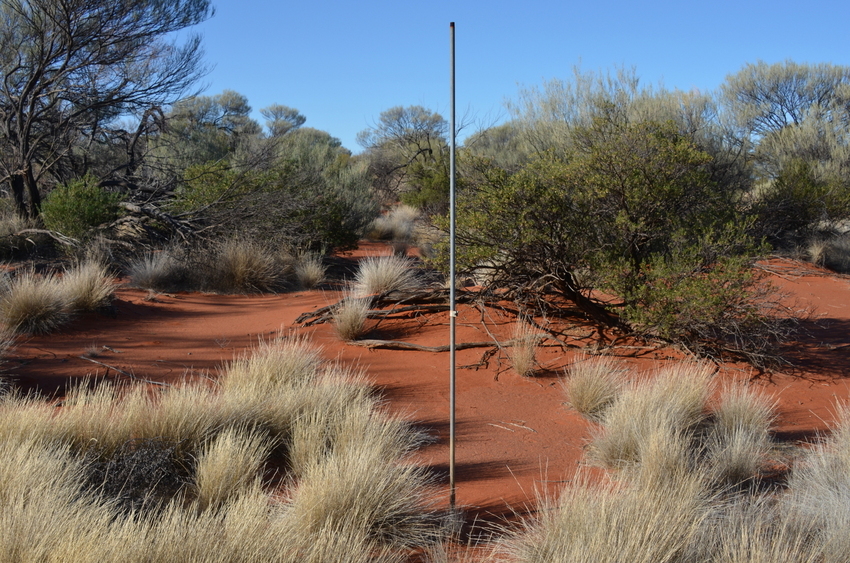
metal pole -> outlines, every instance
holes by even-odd
[[[455,221],[455,209],[456,205],[455,194],[456,165],[455,161],[456,143],[455,104],[455,23],[450,22],[450,97],[451,101],[450,118],[450,200],[449,204],[450,216],[450,254],[449,269],[450,291],[450,411],[449,438],[449,469],[450,507],[454,509],[456,496],[455,485],[455,438],[456,372],[455,362],[456,321],[457,317],[456,304]]]

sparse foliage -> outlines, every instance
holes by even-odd
[[[191,36],[182,45],[168,40],[184,30],[207,19],[213,12],[207,0],[183,0],[167,3],[151,1],[115,2],[104,0],[74,0],[59,2],[48,0],[4,0],[0,6],[1,81],[0,160],[2,179],[8,182],[19,214],[37,216],[41,205],[39,189],[46,178],[63,179],[71,149],[78,142],[93,143],[108,131],[119,116],[143,113],[153,107],[161,107],[178,100],[205,71],[199,37]]]

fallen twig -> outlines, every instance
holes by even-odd
[[[371,349],[380,349],[411,350],[429,352],[446,352],[450,351],[450,345],[432,346],[428,346],[400,341],[372,339],[351,340],[349,344],[365,347]],[[456,343],[455,350],[461,350],[474,348],[495,347],[511,347],[522,342],[517,339],[513,339],[500,343],[491,341],[483,342],[464,342]]]
[[[78,356],[78,358],[100,365],[132,379],[138,381],[150,384],[167,387],[171,387],[171,385],[167,383],[141,378],[130,372],[125,371],[108,364],[83,356]]]

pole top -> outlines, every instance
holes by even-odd
[[[450,22],[450,27],[454,28],[453,27],[455,26],[455,22]]]

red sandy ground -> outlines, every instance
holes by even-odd
[[[70,381],[88,376],[122,380],[127,378],[102,363],[142,378],[165,381],[207,372],[214,375],[217,368],[260,341],[282,331],[309,333],[328,359],[359,365],[384,394],[392,411],[404,413],[439,438],[418,455],[419,462],[431,466],[446,483],[448,472],[449,354],[367,349],[342,343],[327,324],[303,329],[293,324],[298,315],[335,302],[339,296],[335,291],[311,291],[259,296],[227,296],[191,293],[149,296],[147,292],[118,283],[113,317],[98,314],[79,319],[60,333],[21,340],[4,366],[23,387],[60,392]],[[547,346],[537,356],[542,368],[535,377],[521,378],[513,372],[505,354],[493,356],[486,367],[457,369],[457,501],[471,516],[486,520],[527,510],[533,503],[536,491],[553,490],[572,477],[580,464],[591,426],[566,406],[561,383],[564,368],[594,346],[591,328],[577,326],[572,332],[571,348]],[[848,279],[802,263],[774,259],[768,265],[775,283],[801,308],[810,308],[811,318],[803,323],[806,333],[785,352],[800,367],[780,373],[760,374],[746,366],[724,365],[719,377],[749,379],[779,400],[778,437],[792,442],[815,439],[834,419],[834,402],[847,400],[850,363],[850,285]],[[445,313],[382,323],[370,337],[401,340],[426,345],[448,344],[448,318]],[[676,350],[623,345],[607,351],[640,370],[651,371],[684,356]],[[458,342],[487,340],[491,337],[481,325],[481,311],[461,306],[457,334]],[[514,320],[490,311],[486,327],[499,338],[509,339]],[[459,367],[480,362],[484,348],[457,352]],[[387,252],[385,248],[368,245],[352,256]],[[97,348],[96,364],[80,357]]]

